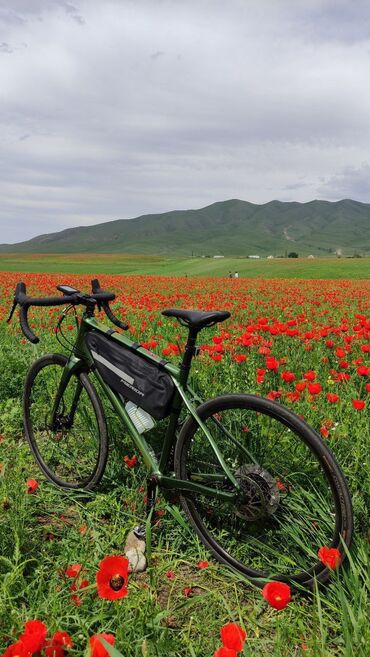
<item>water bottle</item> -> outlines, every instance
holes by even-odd
[[[131,420],[139,433],[141,434],[151,429],[155,426],[155,422],[151,416],[145,411],[130,401],[125,404],[125,408]]]

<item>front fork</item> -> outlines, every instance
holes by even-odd
[[[74,417],[82,389],[82,385],[78,378],[74,396],[69,413],[65,414],[62,422],[58,415],[58,410],[65,391],[72,377],[81,366],[81,360],[72,355],[69,359],[64,368],[56,396],[53,405],[50,424],[52,430],[59,430],[65,428],[70,428],[73,424]]]

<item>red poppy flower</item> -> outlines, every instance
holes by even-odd
[[[272,357],[266,357],[266,368],[273,371],[277,371],[279,367],[279,362],[276,358]]]
[[[166,577],[171,580],[174,580],[176,576],[174,572],[175,571],[167,571],[165,574]]]
[[[193,588],[189,587],[185,587],[183,590],[183,595],[186,597],[192,597],[194,593],[194,592]]]
[[[325,438],[328,438],[329,434],[329,433],[328,429],[324,426],[323,425],[320,429],[320,431],[321,435]]]
[[[246,638],[246,633],[238,624],[230,622],[221,628],[220,632],[221,636],[221,640],[224,647],[238,652],[243,649],[244,642]]]
[[[5,651],[2,656],[3,657],[32,657],[32,654],[24,644],[21,640],[20,640],[15,643],[9,646]]]
[[[366,390],[369,394],[370,392],[370,383],[367,383],[365,387],[366,387]]]
[[[363,366],[359,366],[357,369],[357,374],[361,376],[366,376],[370,375],[370,367]]]
[[[127,596],[128,592],[127,587],[129,562],[127,558],[120,556],[107,556],[100,562],[96,577],[99,597],[106,599],[113,600],[119,599]]]
[[[115,638],[114,635],[105,633],[101,633],[92,636],[89,640],[90,656],[93,657],[109,657],[109,653],[103,645],[100,640],[101,637],[108,643],[113,646],[115,642]]]
[[[237,654],[235,650],[230,649],[223,646],[214,652],[214,657],[237,657]]]
[[[36,491],[39,486],[39,484],[37,481],[37,480],[32,479],[28,479],[26,483],[27,488],[27,492],[28,494],[32,494]]]
[[[73,564],[66,569],[65,574],[67,577],[74,578],[78,576],[80,572],[82,567],[81,564],[76,563],[74,564]]]
[[[127,455],[123,457],[123,459],[126,465],[129,469],[133,468],[137,462],[138,458],[137,455],[133,455],[133,457],[131,458]]]
[[[19,639],[29,651],[33,653],[41,650],[45,643],[47,633],[47,629],[46,625],[42,622],[38,620],[30,620],[25,623],[24,627],[24,631],[19,638]]]
[[[303,374],[305,380],[312,381],[314,381],[316,378],[316,373],[312,370],[310,370]]]
[[[285,608],[291,599],[291,590],[288,584],[276,581],[267,583],[262,590],[262,594],[264,598],[268,603],[268,604],[276,609],[281,610]]]
[[[286,382],[292,382],[295,380],[295,376],[293,372],[287,371],[285,371],[281,373],[281,379],[285,381]]]
[[[312,395],[316,395],[320,393],[322,389],[321,385],[318,383],[309,383],[307,387],[310,394]]]
[[[334,570],[340,565],[341,559],[341,554],[337,548],[330,548],[326,546],[322,546],[318,551],[318,556],[321,562],[326,566]]]
[[[199,569],[203,569],[208,567],[209,566],[209,562],[207,561],[201,561],[197,563],[196,566]]]
[[[65,657],[65,648],[70,648],[74,646],[71,639],[67,632],[59,631],[58,630],[46,644],[44,649],[45,657]]]
[[[352,405],[355,410],[363,410],[365,407],[365,402],[366,401],[354,399],[356,400],[352,400]]]
[[[242,354],[236,354],[233,359],[235,362],[240,363],[245,362],[247,358],[246,355]]]
[[[339,402],[340,398],[339,395],[338,395],[334,393],[327,393],[326,397],[328,402],[331,403],[335,403]]]

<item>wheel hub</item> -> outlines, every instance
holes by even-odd
[[[240,494],[235,511],[237,516],[247,521],[252,522],[260,519],[264,517],[268,517],[274,514],[279,506],[280,498],[279,492],[274,479],[268,471],[257,465],[253,464],[247,464],[239,467],[235,473],[235,477],[242,488]]]

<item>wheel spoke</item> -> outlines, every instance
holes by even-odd
[[[312,569],[323,570],[317,559],[317,551],[323,545],[332,545],[335,541],[339,542],[337,529],[338,512],[337,505],[327,473],[306,435],[302,436],[299,422],[292,413],[288,425],[265,410],[263,399],[255,409],[249,403],[235,409],[235,403],[220,402],[217,409],[216,399],[214,405],[202,419],[220,448],[224,459],[241,488],[236,503],[217,502],[198,494],[183,499],[184,506],[200,536],[216,554],[245,573],[257,571],[263,577],[280,577],[290,579],[309,579]],[[183,437],[182,458],[179,476],[219,488],[227,485],[232,490],[231,482],[226,481],[201,429],[194,424],[188,436]]]
[[[26,404],[26,432],[39,464],[48,478],[60,486],[73,487],[91,487],[91,482],[97,482],[103,473],[105,465],[106,437],[101,435],[101,422],[99,423],[96,407],[93,402],[90,391],[77,375],[72,376],[53,414],[53,405],[58,393],[62,373],[65,362],[62,356],[60,363],[47,361],[49,357],[45,357],[45,365],[37,368],[36,362]]]

